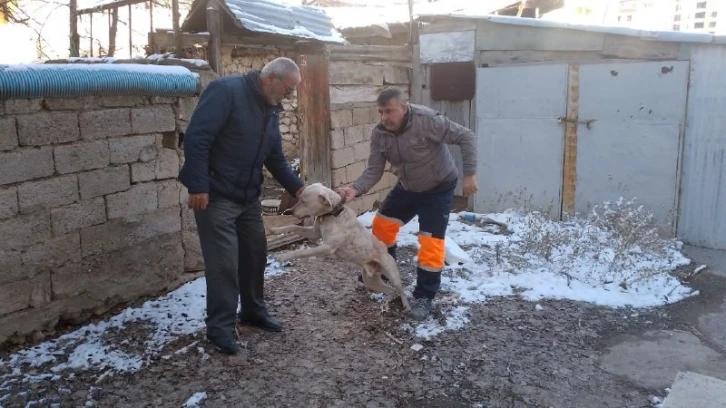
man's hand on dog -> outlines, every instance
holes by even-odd
[[[356,198],[357,192],[354,188],[341,187],[336,190],[336,192],[342,196],[345,200],[347,202],[349,202]]]

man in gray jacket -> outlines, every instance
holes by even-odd
[[[382,92],[377,99],[381,122],[372,132],[368,168],[350,187],[337,189],[348,201],[365,193],[382,178],[387,160],[391,165],[392,171],[398,178],[398,182],[385,199],[372,222],[372,234],[389,247],[389,253],[396,259],[396,242],[399,229],[417,216],[419,221],[417,279],[413,295],[412,314],[415,319],[422,320],[429,315],[434,297],[439,290],[445,255],[444,239],[458,179],[457,168],[446,144],[460,145],[463,158],[463,175],[462,184],[464,196],[469,196],[477,191],[476,173],[477,161],[475,136],[472,131],[451,121],[439,113],[427,107],[409,103],[401,90],[390,88]]]

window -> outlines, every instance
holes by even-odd
[[[705,12],[699,12],[694,15],[694,18],[698,19],[702,19],[705,18],[706,14]]]
[[[694,29],[702,29],[704,28],[704,24],[703,22],[699,22],[694,24]]]
[[[716,23],[715,21],[711,21],[710,23],[709,21],[709,28],[714,28],[716,27]]]
[[[632,15],[628,15],[626,19],[628,22],[632,21]]]
[[[678,24],[674,24],[673,27],[673,31],[680,31],[680,25]]]
[[[716,18],[718,16],[718,12],[716,11],[715,11],[711,13],[711,17]]]
[[[674,17],[674,21],[679,22],[677,21],[681,21],[681,16],[680,14],[676,14]]]
[[[697,9],[705,9],[707,6],[707,2],[705,1],[703,2],[698,2],[696,6]]]

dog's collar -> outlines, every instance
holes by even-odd
[[[345,208],[344,206],[346,202],[346,198],[345,197],[341,197],[341,201],[336,205],[328,212],[324,214],[320,215],[320,217],[323,217],[331,215],[335,217],[339,215],[343,212]]]

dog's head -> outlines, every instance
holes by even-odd
[[[297,203],[284,213],[292,215],[299,219],[303,219],[323,215],[330,212],[342,199],[340,195],[331,189],[319,183],[314,183],[304,188],[298,199]]]

